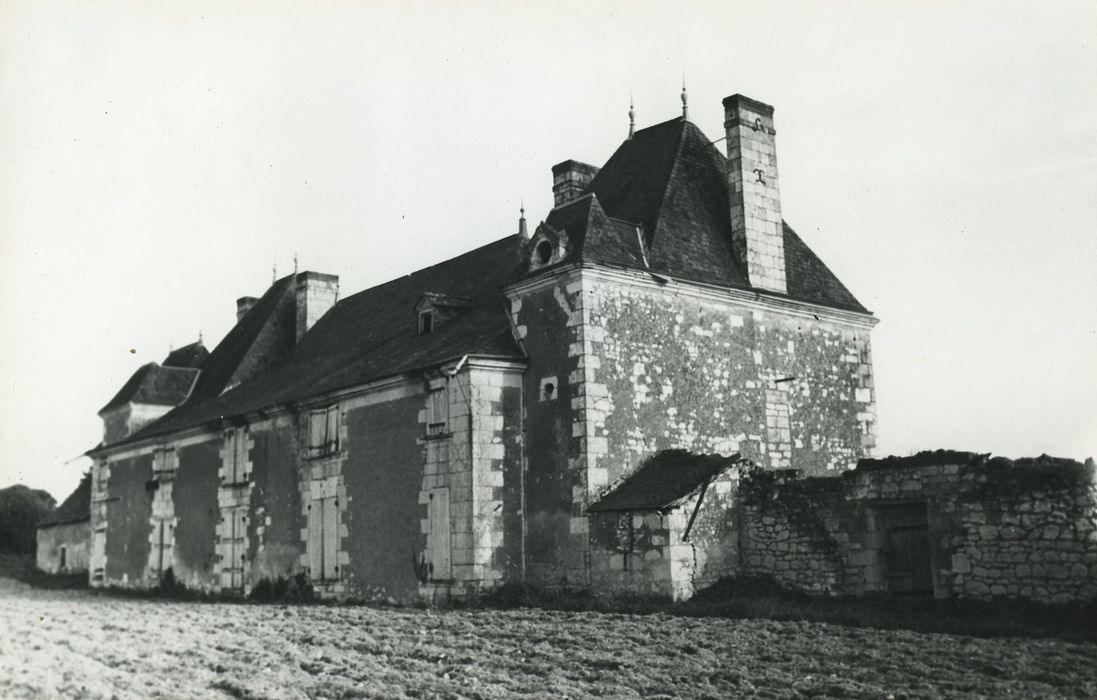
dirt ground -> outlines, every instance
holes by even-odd
[[[981,639],[937,634],[880,631],[814,623],[540,611],[437,611],[325,606],[295,606],[169,602],[116,597],[85,591],[43,590],[0,577],[0,698],[505,698],[739,698],[1092,698],[1097,697],[1097,645],[1022,638]]]

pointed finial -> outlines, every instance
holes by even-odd
[[[277,279],[277,274],[276,263],[272,263],[272,285]]]
[[[628,114],[629,116],[629,132],[628,136],[630,139],[633,137],[635,129],[635,114],[633,101],[633,96],[630,89],[630,105]]]
[[[683,72],[682,91],[681,95],[682,107],[682,114],[683,120],[688,121],[688,98],[684,74]]]
[[[524,240],[528,240],[529,239],[526,220],[524,214],[524,199],[522,197],[520,209],[519,232],[520,237]]]
[[[203,334],[201,326],[198,331],[198,341],[200,344],[203,340]]]
[[[294,274],[296,275],[298,271],[298,258],[297,253],[295,250],[293,258],[294,264]]]

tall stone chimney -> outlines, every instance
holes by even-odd
[[[553,183],[554,207],[560,206],[578,198],[599,170],[597,167],[573,160],[567,160],[552,167]]]
[[[338,299],[339,280],[338,276],[310,271],[306,271],[296,274],[296,341],[299,343],[309,329],[329,310],[334,306]]]
[[[749,282],[753,287],[783,293],[787,293],[783,228],[773,122],[773,107],[737,94],[723,99],[727,147],[732,243],[739,258],[746,265]]]
[[[257,297],[245,296],[236,300],[237,307],[236,316],[238,324],[244,317],[259,300]]]

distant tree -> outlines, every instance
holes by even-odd
[[[31,554],[36,551],[36,525],[56,508],[56,500],[45,490],[33,490],[21,484],[0,490],[0,553]]]

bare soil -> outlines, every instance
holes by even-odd
[[[48,590],[0,577],[0,698],[592,698],[1097,698],[1097,644],[1050,639],[992,638],[855,628],[821,623],[547,611],[537,609],[448,611],[312,605],[298,606],[163,601],[120,597],[84,590]]]

